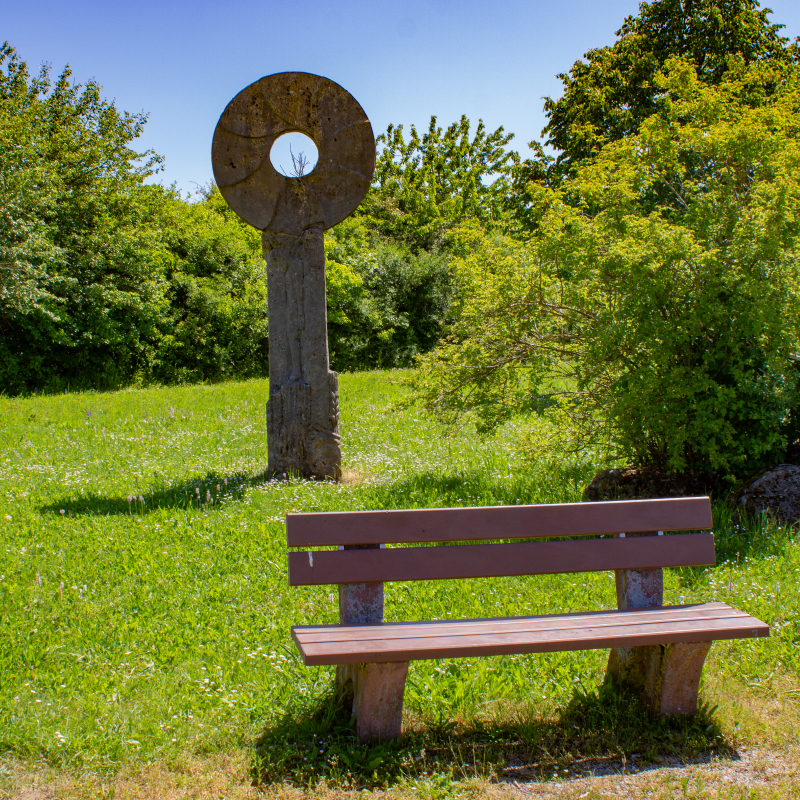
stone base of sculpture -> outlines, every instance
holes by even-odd
[[[339,480],[341,474],[341,450],[338,432],[338,374],[329,371],[325,385],[315,387],[302,383],[284,385],[271,392],[267,407],[268,469],[270,477],[287,475],[308,478]]]

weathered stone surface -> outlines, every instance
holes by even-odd
[[[782,523],[797,524],[800,520],[800,466],[792,464],[782,464],[760,472],[745,481],[732,495],[730,501],[740,512],[752,515],[768,513]]]
[[[340,624],[376,624],[384,622],[384,583],[359,583],[357,584],[340,584],[338,588],[339,592],[339,600]]]
[[[698,688],[704,661],[711,643],[682,643],[678,644],[644,646],[610,649],[607,676],[640,696],[654,715],[690,715],[696,713]],[[626,610],[663,606],[663,569],[644,570],[615,570],[618,608]],[[653,535],[633,532],[625,536]]]
[[[653,713],[662,716],[672,715],[691,716],[698,711],[698,690],[704,664],[712,642],[697,642],[662,645],[660,686],[658,682],[659,673],[651,672],[652,682],[646,688],[646,698]]]
[[[384,622],[384,584],[380,582],[367,582],[369,583],[338,584],[339,614],[339,624],[347,625],[356,624],[380,624]],[[380,549],[381,545],[377,544],[345,545],[341,549],[348,550],[365,550]]]
[[[356,100],[342,87],[326,78],[306,73],[279,73],[265,77],[245,88],[228,104],[217,125],[212,145],[212,161],[215,179],[226,201],[247,222],[260,230],[299,235],[310,225],[321,223],[325,229],[332,227],[354,211],[369,188],[375,165],[375,140],[368,118]],[[301,179],[284,177],[274,169],[268,156],[274,143],[282,134],[299,131],[312,139],[318,149],[317,167]]]
[[[324,262],[324,246],[322,226],[317,223],[298,236],[267,232],[263,234],[265,256],[267,261],[270,352],[270,394],[267,407],[268,471],[270,475],[294,474],[309,478],[339,478],[341,474],[341,450],[338,429],[338,376],[329,370]]]
[[[369,188],[375,165],[375,140],[369,120],[356,100],[340,86],[324,77],[303,73],[283,73],[267,76],[245,88],[229,103],[216,126],[212,147],[214,176],[225,200],[246,222],[263,231],[262,242],[267,265],[268,287],[270,392],[267,408],[269,476],[296,474],[302,477],[339,480],[341,473],[341,452],[339,435],[338,376],[329,370],[325,283],[324,230],[340,222],[358,206]],[[300,131],[313,140],[319,152],[316,167],[307,175],[289,178],[274,170],[269,151],[281,134]]]
[[[358,736],[362,740],[376,739],[383,740],[396,738],[401,734],[404,691],[409,662],[384,662],[382,663],[358,664],[352,666],[352,677],[354,689],[354,702],[353,709],[356,719]]]
[[[674,473],[665,475],[655,471],[637,467],[628,467],[604,470],[596,474],[593,479],[583,492],[582,500],[592,502],[614,500],[643,499],[710,495],[715,496],[720,486],[720,476],[710,473]]]
[[[663,605],[663,572],[662,568],[651,569],[615,570],[616,589],[618,601],[618,608],[623,610],[656,607]]]
[[[380,582],[373,583],[338,584],[339,624],[379,624],[384,622],[384,584]],[[354,695],[355,687],[354,678],[356,665],[337,665],[336,670],[336,679],[337,689],[346,704],[350,704],[355,714]],[[346,549],[368,549],[375,546],[347,546]]]
[[[345,703],[352,703],[352,710],[355,717],[358,736],[363,741],[373,739],[388,740],[401,735],[404,692],[409,663],[405,661],[340,665],[337,669],[337,684]]]
[[[613,680],[635,694],[644,697],[649,677],[654,674],[658,674],[658,668],[660,664],[661,650],[661,645],[643,647],[612,648],[609,653],[609,658],[607,666],[607,673]]]
[[[614,648],[610,650],[607,672],[616,682],[624,684],[630,690],[643,695],[655,665],[660,663],[660,645],[622,648]],[[618,608],[624,610],[658,607],[663,605],[663,569],[645,570],[615,570],[616,591]],[[641,535],[634,532],[625,534],[631,536]]]

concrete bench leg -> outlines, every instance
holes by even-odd
[[[663,569],[615,570],[616,591],[619,610],[628,610],[663,606]]]
[[[694,715],[698,705],[698,688],[705,659],[710,647],[710,642],[699,642],[611,649],[609,656],[607,674],[630,690],[640,695],[654,715]],[[616,570],[617,605],[621,609],[649,608],[663,606],[663,574],[661,569],[647,570]]]
[[[337,666],[337,682],[346,702],[352,697],[352,707],[356,720],[358,737],[363,741],[370,739],[386,740],[396,738],[401,735],[403,700],[404,691],[409,662],[380,662]]]
[[[659,676],[654,676],[655,681],[660,676],[660,685],[654,683],[652,691],[646,686],[646,691],[653,713],[661,715],[677,715],[690,716],[696,714],[698,707],[698,689],[705,660],[712,642],[696,642],[694,643],[679,643],[662,646],[661,668]]]
[[[338,666],[336,672],[337,689],[346,704],[352,703],[352,710],[356,718],[358,735],[361,740],[374,739],[390,739],[398,737],[401,732],[403,698],[408,662],[383,662],[379,663],[364,663]],[[341,624],[381,624],[384,620],[384,592],[383,583],[339,584],[339,618]]]
[[[705,659],[710,648],[711,642],[695,642],[627,648],[618,648],[611,651],[609,660],[608,671],[615,681],[640,694],[653,715],[668,716],[674,715],[691,716],[697,712],[699,684]]]

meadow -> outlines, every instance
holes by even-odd
[[[70,776],[76,796],[105,796],[115,776],[194,763],[235,763],[233,782],[270,791],[334,792],[376,789],[446,797],[513,775],[565,782],[587,757],[656,763],[666,758],[733,757],[741,747],[764,747],[788,753],[800,732],[797,704],[800,693],[800,551],[792,531],[763,520],[740,522],[721,503],[715,508],[718,566],[666,571],[666,603],[725,601],[773,625],[770,639],[716,643],[707,662],[700,715],[689,721],[652,722],[632,699],[602,684],[606,651],[413,662],[406,688],[405,735],[397,744],[361,745],[355,737],[348,712],[335,703],[332,668],[302,666],[288,634],[291,624],[337,621],[335,587],[287,587],[284,516],[286,512],[578,501],[599,463],[549,454],[534,463],[517,446],[524,420],[508,424],[491,436],[478,437],[468,421],[460,428],[443,428],[414,406],[401,406],[403,371],[344,374],[340,378],[344,477],[342,484],[266,480],[265,381],[0,399],[0,797],[12,794],[26,775]],[[388,584],[385,607],[388,620],[489,616],[614,608],[613,573]]]

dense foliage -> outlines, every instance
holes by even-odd
[[[118,113],[115,107],[100,98],[100,89],[93,81],[82,87],[72,85],[66,69],[52,87],[46,66],[34,79],[7,44],[0,51],[0,63],[6,64],[6,74],[0,73],[0,244],[2,263],[2,289],[0,293],[0,323],[3,329],[0,384],[13,390],[34,377],[40,379],[60,363],[71,361],[73,373],[101,379],[111,371],[124,376],[137,369],[154,340],[156,326],[163,309],[159,302],[158,278],[152,267],[153,248],[149,231],[136,223],[153,215],[153,193],[137,191],[158,162],[149,152],[141,157],[128,147],[145,122],[142,117]]]
[[[613,45],[589,51],[583,60],[576,61],[568,72],[558,75],[563,85],[563,95],[557,99],[547,98],[545,102],[547,143],[557,149],[559,165],[574,165],[595,153],[605,144],[636,133],[643,121],[656,111],[660,89],[655,79],[670,58],[679,57],[694,65],[699,81],[716,86],[722,81],[733,63],[790,62],[797,59],[797,48],[778,33],[782,26],[769,22],[766,9],[761,9],[757,0],[656,0],[640,4],[639,15],[627,17],[617,33],[618,39]]]
[[[446,324],[452,320],[451,307],[453,287],[449,263],[455,241],[453,231],[466,222],[488,229],[505,226],[504,214],[513,166],[520,160],[515,152],[504,149],[513,137],[501,128],[489,134],[480,120],[472,136],[466,116],[443,130],[432,116],[427,132],[421,136],[412,124],[407,143],[401,126],[391,126],[377,139],[379,150],[373,184],[357,213],[326,233],[328,312],[331,365],[335,370],[410,366],[416,356],[429,351],[438,343]]]
[[[0,51],[0,275],[0,389],[12,393],[41,389],[117,387],[134,381],[175,383],[264,375],[268,369],[268,329],[266,282],[259,234],[233,214],[213,185],[189,201],[173,190],[149,182],[161,161],[152,151],[140,155],[132,147],[147,117],[119,112],[94,81],[82,86],[71,83],[68,67],[53,84],[47,66],[35,77],[7,43]],[[467,119],[441,133],[432,120],[430,133],[403,145],[401,129],[390,129],[391,142],[382,153],[375,187],[362,213],[327,234],[326,254],[332,367],[338,369],[404,366],[437,343],[446,319],[451,288],[446,251],[446,231],[454,222],[476,214],[497,217],[501,183],[486,188],[480,179],[492,171],[506,171],[510,156],[501,147],[510,139],[499,131],[487,136],[481,124],[471,140]],[[404,156],[394,165],[400,146]]]
[[[448,320],[452,291],[448,254],[442,249],[412,251],[406,244],[371,232],[363,218],[351,217],[328,232],[326,240],[326,275],[328,299],[328,329],[331,364],[334,369],[345,370],[410,366],[417,355],[428,351],[436,345]]]
[[[474,136],[470,139],[470,121],[464,116],[445,130],[438,126],[436,117],[432,115],[427,133],[421,136],[412,124],[407,143],[403,134],[403,126],[391,126],[376,140],[380,148],[373,185],[359,211],[372,229],[415,250],[440,246],[447,232],[464,220],[473,219],[488,227],[501,221],[509,190],[509,183],[513,169],[520,159],[516,152],[505,149],[514,136],[500,128],[488,135],[482,121],[478,124]]]
[[[0,388],[13,393],[38,388],[119,386],[134,380],[178,381],[262,373],[265,366],[266,296],[258,236],[247,231],[212,193],[201,203],[187,204],[173,191],[144,183],[158,167],[159,160],[151,151],[141,155],[130,147],[145,123],[145,116],[122,113],[104,99],[95,81],[82,86],[71,83],[69,68],[52,84],[45,66],[35,78],[7,44],[0,55],[0,167],[0,276]]]
[[[754,0],[651,0],[624,21],[613,46],[591,51],[561,76],[565,93],[546,102],[548,151],[533,141],[535,157],[523,162],[509,146],[513,135],[462,119],[443,128],[433,116],[425,133],[392,125],[381,135],[374,183],[357,212],[325,235],[331,367],[338,370],[420,365],[417,389],[429,407],[446,416],[472,413],[485,429],[522,412],[532,420],[531,449],[558,432],[557,448],[602,445],[610,456],[666,470],[717,470],[737,475],[800,448],[797,263],[798,208],[799,52]],[[190,199],[152,182],[161,159],[132,149],[146,117],[119,112],[94,82],[75,87],[67,69],[52,85],[46,68],[34,77],[7,44],[0,51],[0,385],[9,394],[44,388],[120,386],[134,381],[178,383],[267,374],[268,350],[266,287],[259,235],[232,213],[213,185]]]
[[[615,456],[669,470],[710,469],[739,473],[778,459],[787,447],[787,424],[798,401],[794,361],[800,330],[797,245],[800,232],[800,69],[776,63],[747,68],[741,62],[718,88],[701,81],[692,63],[675,58],[655,81],[660,93],[657,111],[642,124],[639,134],[608,144],[562,188],[540,191],[541,233],[530,243],[482,236],[458,264],[462,311],[449,339],[423,362],[419,386],[431,407],[443,413],[475,409],[487,427],[520,411],[536,410],[569,421],[577,444],[610,443]]]
[[[659,92],[655,79],[670,58],[679,57],[693,64],[701,81],[715,85],[720,83],[733,63],[796,62],[800,54],[797,45],[778,33],[783,26],[769,22],[768,9],[761,9],[757,0],[654,0],[640,3],[638,15],[626,17],[613,45],[590,50],[566,72],[558,75],[564,88],[560,98],[545,98],[544,110],[548,121],[542,132],[555,155],[545,151],[537,140],[529,143],[535,154],[514,167],[508,206],[515,224],[525,230],[535,230],[538,224],[535,195],[530,193],[530,183],[558,186],[581,162],[595,155],[605,144],[637,133],[642,122],[656,111]]]

